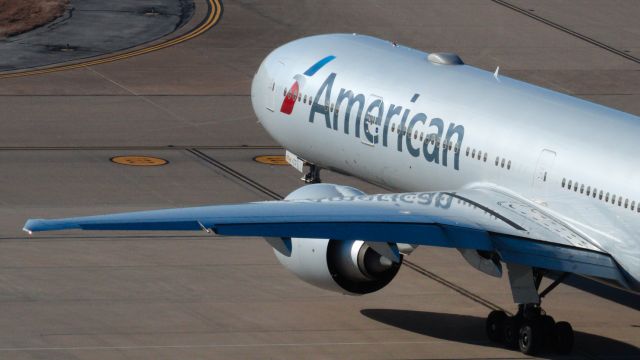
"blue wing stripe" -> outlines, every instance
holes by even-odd
[[[378,242],[392,242],[399,241],[410,244],[445,247],[466,248],[488,251],[493,250],[488,234],[484,231],[453,226],[445,225],[405,223],[338,222],[320,223],[316,222],[297,222],[293,223],[278,223],[226,224],[213,227],[214,232],[221,235],[234,236],[294,237],[301,238],[328,238],[344,240],[364,240]]]
[[[627,284],[626,279],[615,261],[610,255],[589,250],[576,248],[572,248],[551,243],[496,234],[491,236],[495,248],[499,253],[502,260],[506,262],[510,262],[563,272],[576,273],[589,276],[593,276],[616,280],[623,284]]]

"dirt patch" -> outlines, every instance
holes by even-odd
[[[6,37],[22,33],[28,31],[51,21],[63,14],[70,0],[0,0],[0,38]]]

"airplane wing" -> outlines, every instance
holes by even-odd
[[[536,205],[509,195],[488,189],[471,189],[454,192],[429,192],[369,195],[308,200],[287,200],[160,210],[50,220],[32,219],[26,222],[23,230],[30,232],[70,229],[95,230],[199,230],[212,231],[219,235],[297,238],[324,238],[346,240],[361,240],[373,242],[391,242],[479,250],[498,254],[501,260],[554,271],[575,273],[614,280],[629,288],[628,275],[609,253],[600,248],[588,238],[564,223],[547,214]]]

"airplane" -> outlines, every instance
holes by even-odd
[[[640,117],[526,83],[465,64],[458,55],[451,53],[427,53],[377,38],[356,34],[325,34],[298,39],[273,50],[261,64],[252,81],[251,101],[259,123],[286,149],[287,160],[300,171],[308,164],[305,185],[291,193],[284,200],[124,213],[49,220],[29,219],[23,229],[28,232],[69,229],[96,230],[210,231],[220,235],[265,237],[281,264],[305,281],[323,289],[357,295],[378,291],[391,282],[407,256],[418,246],[455,247],[472,267],[488,275],[501,278],[505,266],[517,313],[511,316],[502,311],[492,311],[485,320],[488,339],[531,355],[547,349],[569,354],[573,347],[573,329],[567,321],[556,321],[541,308],[541,299],[569,276],[578,275],[603,280],[632,291],[640,291],[640,170],[637,165],[636,141],[640,135]],[[351,175],[401,192],[367,195],[356,188],[320,182],[321,168]],[[543,277],[555,279],[547,288],[540,288]]]

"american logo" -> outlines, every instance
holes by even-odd
[[[285,97],[280,110],[283,113],[287,114],[291,114],[295,105],[299,93],[304,85],[305,77],[311,77],[324,66],[328,63],[335,59],[335,56],[329,55],[315,63],[302,74],[294,75],[294,83],[290,87]]]

